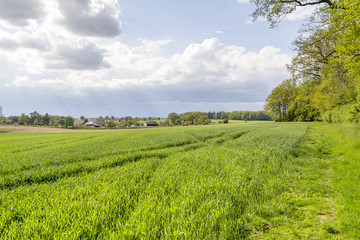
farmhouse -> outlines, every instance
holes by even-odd
[[[88,122],[86,123],[82,126],[89,127],[100,127],[100,125],[98,123],[94,122]]]
[[[158,126],[157,122],[153,121],[149,122],[144,122],[143,125],[144,127],[151,126]]]

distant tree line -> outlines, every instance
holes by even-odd
[[[165,121],[165,125],[181,125],[185,126],[190,125],[203,125],[210,124],[212,120],[217,119],[219,123],[228,123],[228,120],[271,120],[270,116],[264,111],[237,111],[229,112],[219,111],[215,112],[187,112],[179,114],[174,112],[169,114]],[[7,125],[28,125],[39,126],[62,127],[74,127],[75,118],[69,116],[65,117],[56,115],[50,115],[47,113],[43,115],[35,111],[27,115],[23,113],[19,116],[12,116],[4,117],[1,106],[0,107],[0,124]],[[77,121],[77,127],[82,126],[88,122],[93,121],[101,127],[113,128],[120,127],[141,126],[143,122],[158,121],[162,119],[159,117],[133,117],[129,116],[117,118],[113,116],[100,116],[97,118],[85,118],[84,116],[80,116],[81,122]]]
[[[177,125],[182,125],[186,126],[191,125],[205,125],[210,123],[211,121],[208,117],[204,112],[188,112],[180,114],[178,114],[174,112],[168,114],[168,118],[166,120],[170,126]]]
[[[264,111],[239,111],[227,112],[221,111],[215,112],[189,112],[178,114],[174,112],[169,114],[166,121],[171,125],[185,125],[183,126],[192,125],[205,125],[211,123],[211,120],[214,119],[220,120],[219,123],[228,123],[228,120],[246,120],[244,121],[251,120],[272,120],[270,116]]]
[[[207,112],[206,115],[207,115],[209,119],[221,119],[240,120],[258,120],[265,121],[272,120],[271,116],[264,111],[240,111],[226,112],[222,111],[214,112]]]
[[[74,125],[74,118],[67,116],[67,117],[55,115],[50,115],[47,113],[43,115],[39,113],[36,111],[32,112],[28,115],[24,113],[23,113],[19,116],[12,116],[4,117],[1,110],[0,119],[0,124],[7,125],[26,125],[41,126],[62,127],[73,127]]]

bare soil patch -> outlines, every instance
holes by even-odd
[[[80,130],[68,129],[54,128],[46,127],[42,127],[24,126],[0,126],[0,133],[52,133],[71,132],[78,131]]]

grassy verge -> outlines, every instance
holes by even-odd
[[[359,188],[360,184],[360,130],[359,126],[351,126],[341,125],[339,126],[333,126],[327,129],[327,134],[331,142],[331,153],[334,157],[332,164],[334,171],[333,181],[336,192],[336,197],[337,213],[340,231],[345,235],[344,239],[360,239],[360,192]]]
[[[334,188],[332,184],[333,173],[330,159],[329,158],[329,143],[323,138],[321,125],[314,125],[308,129],[306,134],[292,150],[292,153],[284,163],[286,167],[280,178],[286,183],[287,188],[276,198],[260,207],[261,214],[264,223],[267,223],[269,229],[264,229],[255,233],[252,237],[254,239],[336,239],[340,236],[335,216]]]
[[[359,189],[360,183],[360,132],[358,127],[351,126],[318,124],[309,128],[307,133],[293,150],[293,158],[289,160],[287,179],[290,188],[276,199],[277,208],[262,206],[262,209],[271,209],[267,222],[269,226],[268,230],[255,233],[252,238],[259,239],[360,239],[360,193]]]

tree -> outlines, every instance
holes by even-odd
[[[113,120],[111,120],[107,122],[107,127],[111,128],[116,127],[116,126]]]
[[[198,119],[197,117],[196,123],[201,125],[205,125],[210,123],[211,122],[208,117],[207,115],[204,115],[200,116]]]
[[[186,123],[191,125],[196,123],[195,121],[198,116],[199,116],[198,113],[194,112],[186,112],[188,113],[181,114],[181,118],[183,122],[184,121]]]
[[[56,125],[56,122],[54,118],[51,118],[49,125],[50,126],[52,127]]]
[[[288,110],[289,107],[294,96],[294,92],[296,87],[296,83],[293,79],[289,79],[289,80],[284,81],[278,86],[274,88],[269,96],[267,97],[266,102],[265,109],[276,117],[274,118],[278,121],[286,121],[293,120],[293,116],[291,116],[291,114]]]
[[[64,127],[66,123],[65,124],[65,120],[66,119],[62,118],[58,120],[58,125],[61,125],[59,126]]]
[[[337,40],[335,48],[349,75],[353,78],[354,84],[356,87],[358,92],[360,92],[360,48],[360,27],[359,23],[360,19],[360,0],[343,0],[338,2],[338,8],[332,10],[332,17],[330,20],[329,31],[329,35],[333,35],[336,36]]]
[[[39,121],[38,117],[39,118],[42,116],[36,111],[35,111],[30,113],[30,117],[29,124],[34,124],[35,119],[38,119],[38,123]]]
[[[73,127],[74,125],[74,120],[75,122],[74,118],[73,118],[69,116],[68,115],[65,119],[65,127]]]
[[[321,82],[321,70],[325,65],[329,63],[332,58],[336,57],[335,44],[335,39],[327,37],[327,31],[324,29],[318,29],[309,35],[307,34],[306,36],[302,35],[297,38],[293,44],[295,47],[294,49],[298,54],[293,58],[291,64],[287,66],[289,71],[293,76],[294,78],[299,79],[303,81],[314,81]]]
[[[19,117],[17,116],[9,116],[8,118],[11,122],[11,124],[14,124],[19,122]]]
[[[278,121],[291,120],[314,120],[325,113],[331,117],[331,111],[340,111],[342,115],[346,110],[353,109],[352,112],[356,112],[358,105],[357,100],[360,96],[360,10],[360,0],[251,0],[257,6],[253,14],[254,20],[259,17],[265,18],[271,22],[271,27],[275,26],[288,14],[292,13],[299,7],[312,5],[317,7],[302,30],[303,34],[298,37],[294,43],[296,54],[288,68],[296,84],[292,91],[284,86],[277,86],[267,99],[265,109],[275,115]]]
[[[168,114],[168,118],[167,119],[170,125],[179,125],[179,121],[181,125],[181,119],[180,115],[176,114],[178,113],[173,112],[173,113]]]
[[[0,104],[0,118],[3,118],[4,116],[2,106]]]
[[[82,116],[80,118],[83,122],[85,118],[86,117]]]
[[[128,116],[123,119],[126,121],[130,121],[128,120],[132,121],[134,119],[130,116]]]
[[[29,116],[24,114],[23,112],[19,118],[19,124],[21,125],[25,125],[29,124],[29,120],[30,120]]]
[[[99,125],[103,127],[107,126],[106,125],[104,118],[101,116],[98,118]]]
[[[47,124],[48,126],[50,122],[50,118],[48,113],[46,113],[43,117],[43,124],[47,126]]]

